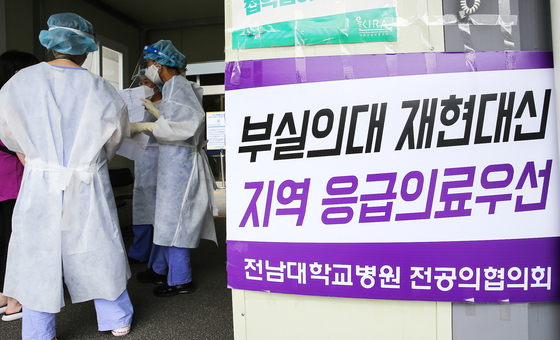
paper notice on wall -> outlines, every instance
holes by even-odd
[[[225,149],[225,132],[226,128],[225,119],[225,112],[207,112],[207,137],[208,141],[207,148],[209,150],[218,150]]]

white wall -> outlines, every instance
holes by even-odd
[[[331,298],[233,290],[234,335],[236,340],[243,339],[251,340],[300,339],[310,340],[317,339],[367,339],[424,340],[446,340],[452,337],[451,303],[441,302],[402,301]]]

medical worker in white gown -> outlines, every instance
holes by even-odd
[[[193,293],[196,288],[193,282],[190,261],[190,248],[197,248],[201,238],[217,241],[213,217],[217,212],[214,196],[215,183],[204,148],[206,144],[204,137],[205,129],[205,113],[202,107],[202,90],[198,85],[187,80],[180,72],[186,68],[186,58],[173,45],[170,40],[161,40],[151,46],[146,46],[144,50],[147,66],[145,75],[156,83],[160,80],[164,81],[162,103],[159,110],[146,102],[145,107],[158,118],[155,123],[143,123],[146,130],[152,130],[159,144],[159,151],[153,247],[148,265],[148,271],[139,273],[138,280],[147,283],[151,278],[153,282],[164,281],[153,290],[155,296],[170,296],[182,293]]]
[[[48,63],[43,62],[20,71],[5,84],[0,94],[0,138],[8,148],[27,157],[21,187],[13,215],[13,231],[9,247],[4,294],[18,299],[23,305],[22,339],[56,339],[55,314],[64,306],[63,279],[74,303],[95,300],[99,331],[112,330],[114,336],[126,335],[130,329],[133,310],[126,288],[130,272],[121,234],[106,163],[113,157],[130,130],[126,105],[109,82],[81,67],[89,52],[97,51],[92,24],[75,14],[64,13],[51,16],[48,21],[49,30],[40,31],[39,40],[46,48],[53,51],[56,59]]]
[[[149,141],[140,161],[135,162],[134,171],[135,175],[133,197],[133,225],[134,239],[133,244],[130,248],[128,253],[129,261],[134,262],[147,262],[149,259],[153,237],[153,228],[155,212],[157,173],[159,146],[152,132],[146,131],[142,132],[148,135]],[[140,85],[144,87],[146,99],[150,100],[154,104],[157,109],[161,102],[161,90],[163,83],[155,84],[145,76],[145,70],[141,70],[139,74],[140,80]],[[143,122],[155,122],[156,118],[146,110],[144,117]]]

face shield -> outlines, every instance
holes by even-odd
[[[130,87],[134,87],[141,86],[141,77],[145,76],[151,81],[156,84],[162,82],[160,77],[158,73],[161,66],[159,63],[153,61],[160,52],[159,50],[151,46],[145,46],[141,55],[137,63],[131,79],[131,83]]]
[[[173,68],[176,68],[184,77],[186,69],[186,60],[184,56],[172,46],[171,42],[165,41],[160,41],[153,45],[155,46],[147,45],[145,46],[137,64],[131,80],[131,86],[139,86],[139,76],[141,71],[144,70],[146,77],[156,84],[162,82],[160,75],[160,70],[163,65]],[[162,45],[163,52],[158,46]]]

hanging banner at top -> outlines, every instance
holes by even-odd
[[[239,49],[284,46],[296,46],[326,44],[353,43],[391,41],[397,41],[396,18],[396,0],[378,0],[370,1],[364,0],[348,2],[336,0],[232,0],[233,15],[232,49]]]

